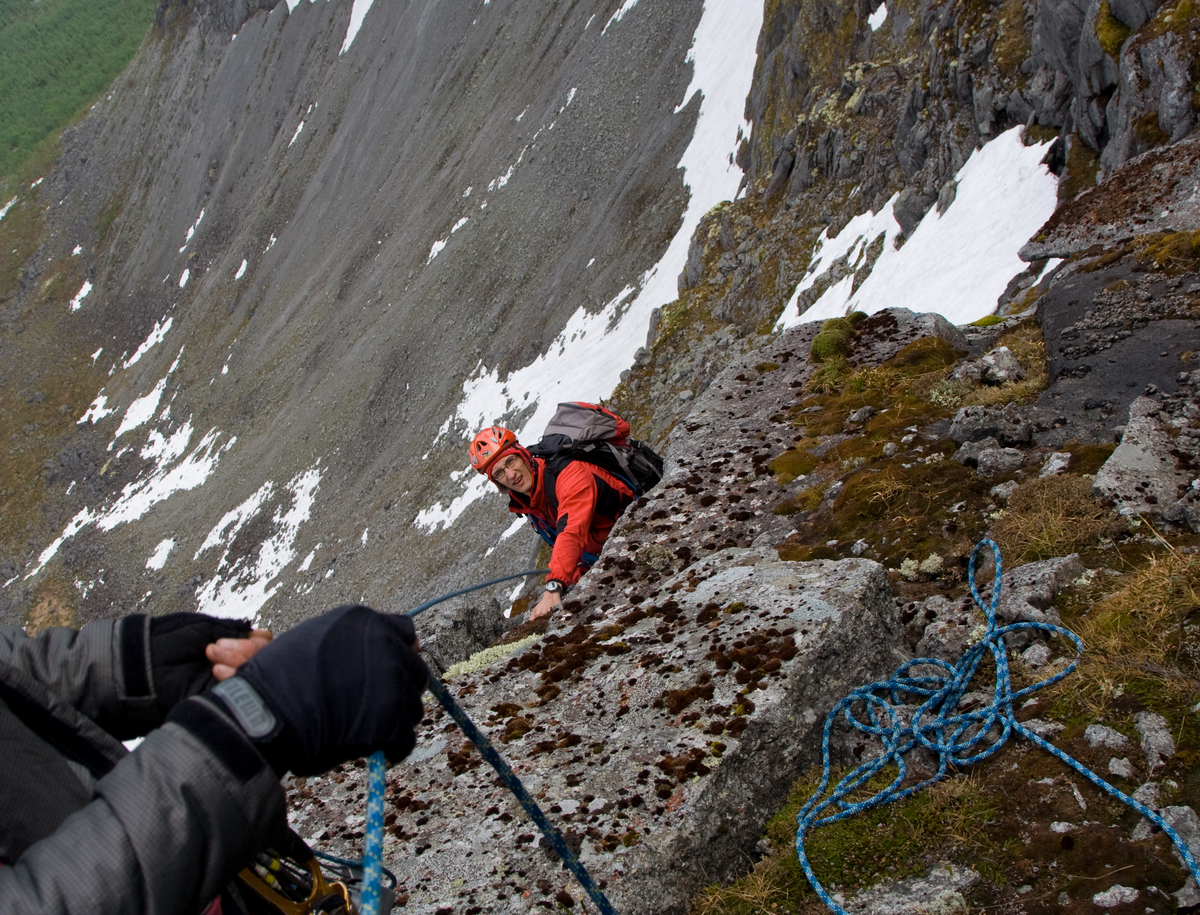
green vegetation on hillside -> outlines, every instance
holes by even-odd
[[[43,140],[78,117],[124,68],[139,46],[153,17],[155,0],[0,0],[0,175],[8,175],[20,166]]]

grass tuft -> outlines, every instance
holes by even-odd
[[[1007,346],[1026,372],[1026,378],[1020,381],[997,386],[985,385],[966,395],[961,401],[964,406],[981,405],[987,406],[1030,401],[1048,385],[1048,378],[1044,339],[1039,322],[1034,317],[1024,321],[996,342],[996,347]]]
[[[993,806],[973,776],[961,775],[943,781],[899,803],[809,831],[804,845],[811,865],[825,888],[868,885],[883,879],[919,873],[938,861],[938,856],[929,852],[950,841],[967,856],[984,846],[983,826],[992,816]],[[806,880],[795,852],[796,816],[818,785],[820,771],[814,770],[794,783],[786,806],[770,820],[765,834],[772,852],[757,863],[752,872],[728,887],[710,886],[694,900],[690,915],[757,915],[764,912],[815,915],[826,910]],[[866,787],[867,796],[889,783],[895,772],[872,780]],[[834,782],[844,774],[834,773]]]
[[[1094,499],[1090,481],[1077,474],[1066,474],[1034,479],[1020,485],[1013,493],[1006,508],[994,524],[993,535],[1009,565],[1069,554],[1098,541],[1101,537],[1114,535],[1122,526],[1121,522]]]
[[[1169,549],[1165,555],[1151,558],[1147,567],[1120,578],[1120,586],[1090,607],[1079,619],[1068,621],[1087,646],[1078,673],[1069,690],[1060,688],[1058,693],[1092,720],[1120,717],[1126,706],[1126,692],[1137,695],[1139,701],[1197,731],[1196,716],[1189,711],[1200,697],[1200,556]]]

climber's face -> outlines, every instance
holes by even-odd
[[[512,453],[499,460],[494,467],[491,474],[493,481],[508,490],[527,496],[533,488],[533,479],[531,470],[519,454]]]

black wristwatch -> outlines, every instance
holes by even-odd
[[[546,582],[544,590],[548,593],[559,594],[560,596],[565,593],[565,587],[562,582],[555,580],[550,580]]]

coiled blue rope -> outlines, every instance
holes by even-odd
[[[857,688],[837,704],[825,719],[822,749],[823,774],[819,786],[797,816],[796,850],[801,868],[822,901],[837,915],[848,915],[819,883],[805,852],[805,838],[807,831],[904,798],[944,778],[950,766],[964,767],[986,759],[1002,747],[1014,731],[1049,752],[1110,795],[1123,801],[1163,830],[1172,841],[1192,875],[1200,881],[1200,868],[1182,838],[1158,814],[1113,786],[1016,720],[1013,705],[1075,671],[1085,646],[1072,631],[1050,624],[1028,622],[999,626],[995,620],[1001,592],[1001,557],[999,547],[987,538],[974,546],[968,569],[971,594],[988,619],[985,637],[968,648],[955,666],[929,657],[903,663],[891,679]],[[1077,656],[1065,669],[1044,680],[1014,692],[1011,683],[1005,636],[1029,628],[1064,637],[1076,645]],[[825,796],[831,779],[830,732],[839,714],[854,728],[881,740],[883,753],[850,772]],[[965,713],[956,710],[988,652],[995,660],[996,678],[991,705]],[[920,746],[938,754],[938,773],[917,784],[901,789],[907,773],[903,755]],[[985,602],[975,586],[976,559],[985,545],[993,551],[995,567],[991,601]],[[888,786],[865,800],[852,802],[845,799],[893,763],[898,773]],[[896,706],[914,704],[913,699],[921,702],[907,725]],[[917,667],[937,669],[941,672],[918,677],[909,674]]]
[[[471,742],[493,768],[527,813],[603,915],[616,915],[615,910],[556,828],[549,820],[505,761],[457,703],[441,681],[431,673],[429,679],[429,689]],[[383,835],[383,806],[385,787],[385,762],[382,752],[374,752],[368,759],[369,780],[363,866],[363,885],[361,915],[379,915]],[[440,596],[424,603],[410,611],[408,615],[414,616],[445,600],[513,579],[546,573],[545,569],[535,569],[509,575]]]

